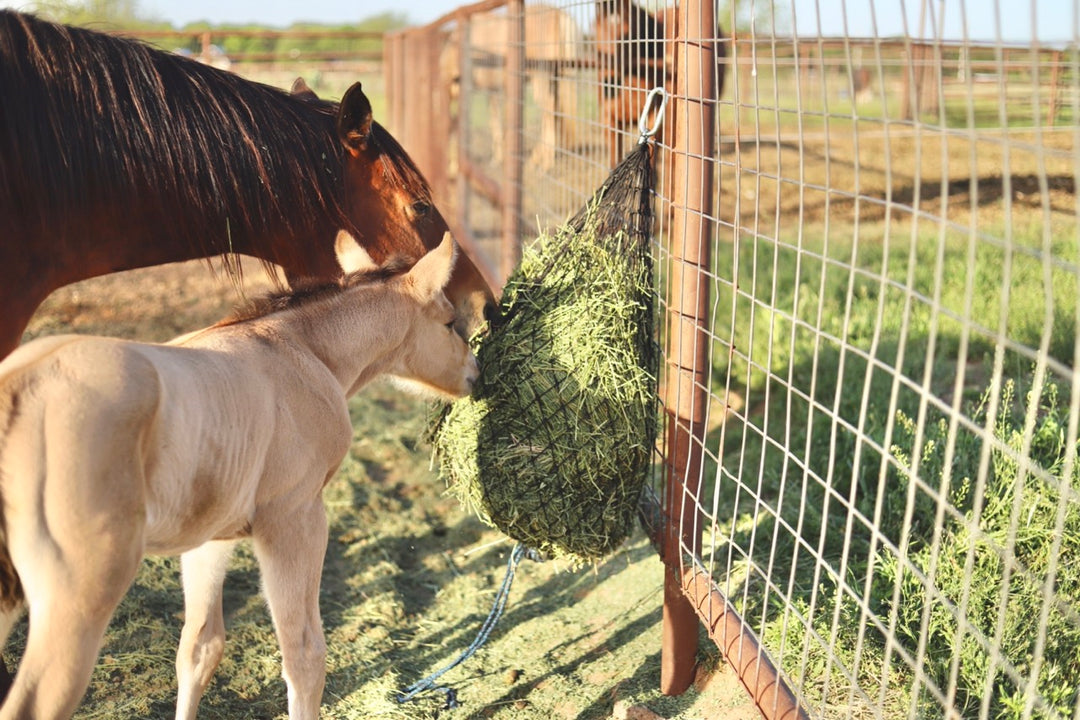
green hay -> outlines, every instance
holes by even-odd
[[[653,338],[654,290],[646,240],[621,230],[612,233],[601,203],[593,202],[588,211],[553,236],[542,236],[527,251],[504,291],[501,317],[476,350],[482,371],[473,395],[450,406],[437,422],[433,435],[434,450],[451,492],[486,521],[514,539],[554,557],[568,558],[575,564],[596,560],[612,552],[632,531],[655,440],[657,420],[656,387],[656,346]]]

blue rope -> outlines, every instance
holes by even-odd
[[[459,706],[455,690],[449,687],[436,685],[437,680],[447,672],[468,659],[486,642],[505,609],[517,565],[528,552],[527,548],[519,542],[510,554],[505,575],[490,612],[473,642],[469,646],[461,655],[448,665],[411,685],[397,696],[397,701],[403,704],[426,692],[443,692],[446,696],[445,709],[451,709]]]

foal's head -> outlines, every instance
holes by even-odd
[[[388,291],[394,294],[398,321],[405,329],[405,337],[389,367],[383,371],[415,389],[453,398],[468,395],[478,375],[477,361],[468,344],[455,330],[455,308],[446,295],[446,288],[451,279],[457,254],[455,243],[447,231],[440,245],[423,256],[408,272],[387,280]],[[338,254],[340,262],[347,272],[366,267],[372,263],[367,253],[343,232],[338,239]]]

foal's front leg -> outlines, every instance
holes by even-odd
[[[322,629],[318,603],[320,582],[328,535],[324,506],[319,495],[310,504],[284,517],[261,517],[253,531],[253,547],[260,566],[266,598],[271,612],[282,655],[284,679],[287,685],[289,720],[314,720],[318,718],[325,678],[326,647]]]
[[[176,657],[178,688],[176,720],[194,720],[198,705],[223,655],[225,636],[222,601],[223,584],[228,563],[236,541],[212,541],[181,555],[181,561],[185,608],[185,620]]]

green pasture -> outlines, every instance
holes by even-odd
[[[904,656],[923,658],[929,680],[945,690],[952,681],[960,717],[977,717],[984,697],[992,717],[1021,717],[1026,689],[1013,678],[1037,671],[1036,687],[1063,715],[1071,715],[1080,687],[1080,568],[1068,561],[1056,566],[1059,603],[1050,607],[1045,655],[1033,670],[1037,624],[1052,547],[1065,559],[1080,551],[1080,506],[1076,492],[1077,472],[1066,431],[1080,297],[1080,255],[1073,217],[1056,215],[973,229],[907,221],[807,227],[772,239],[743,234],[739,242],[715,246],[713,391],[721,399],[727,389],[745,398],[745,408],[711,433],[703,493],[717,510],[715,533],[706,533],[706,546],[719,557],[735,557],[721,585],[753,624],[762,623],[765,644],[825,715],[853,710],[857,718],[881,705],[889,717],[938,716],[942,705],[916,681]],[[964,606],[970,627],[957,627],[957,606]],[[872,696],[848,693],[852,678]],[[830,653],[852,673],[840,676]],[[1056,515],[1061,496],[1068,498],[1063,516]],[[1002,647],[996,665],[988,646]]]

